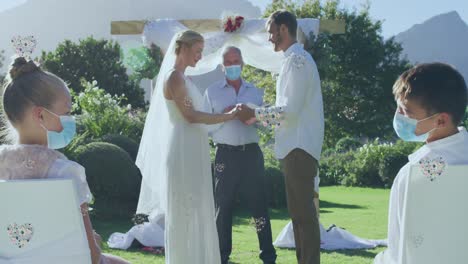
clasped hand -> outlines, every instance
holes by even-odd
[[[225,108],[223,112],[229,114],[233,115],[233,119],[238,119],[247,125],[250,125],[256,121],[255,118],[255,110],[249,107],[245,104],[238,104],[236,105],[232,105]]]

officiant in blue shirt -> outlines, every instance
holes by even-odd
[[[237,193],[241,194],[253,217],[260,245],[260,259],[267,264],[276,263],[276,253],[272,243],[272,235],[266,195],[264,161],[263,154],[258,144],[259,138],[255,126],[246,124],[238,119],[226,122],[211,133],[212,138],[216,145],[216,153],[214,169],[215,179],[215,193],[216,221],[219,239],[222,264],[227,264],[232,250],[232,222],[235,200]],[[252,84],[245,81],[241,78],[243,63],[241,50],[236,47],[231,46],[225,48],[222,55],[225,78],[211,85],[205,92],[205,108],[212,113],[221,113],[229,111],[238,104],[253,104],[259,106],[263,105],[263,91]]]

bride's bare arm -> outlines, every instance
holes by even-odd
[[[177,107],[182,114],[184,118],[187,122],[192,123],[214,124],[221,123],[235,118],[238,109],[234,109],[228,113],[220,114],[212,114],[198,111],[193,108],[192,101],[188,95],[187,90],[184,79],[180,73],[174,70],[170,75],[166,82],[165,89],[165,95],[167,100],[172,100],[176,103]]]

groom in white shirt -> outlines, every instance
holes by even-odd
[[[318,218],[313,199],[319,195],[314,191],[314,179],[318,173],[318,162],[320,158],[324,135],[324,122],[322,97],[319,74],[315,63],[311,56],[296,40],[297,24],[296,16],[287,11],[276,11],[270,16],[266,26],[269,34],[269,41],[273,43],[275,51],[283,51],[285,58],[277,80],[276,93],[276,107],[251,109],[244,104],[238,115],[241,120],[248,120],[254,117],[263,124],[275,127],[275,152],[277,157],[281,162],[285,179],[288,209],[293,223],[297,259],[299,264],[313,264],[320,263],[320,232]],[[278,120],[278,115],[283,117],[282,121]]]

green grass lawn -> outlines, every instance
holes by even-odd
[[[321,222],[326,228],[332,224],[342,227],[354,234],[364,238],[375,239],[381,239],[386,237],[389,190],[364,188],[328,187],[321,187],[320,192]],[[262,263],[258,258],[258,242],[254,229],[250,224],[250,218],[247,212],[241,211],[236,214],[233,230],[233,251],[230,262],[238,264]],[[328,264],[359,264],[372,263],[374,256],[385,248],[379,248],[371,250],[322,251],[321,263]],[[164,258],[136,250],[123,251],[110,249],[104,246],[104,251],[123,257],[134,264],[153,263],[164,263]],[[132,225],[130,220],[122,221],[105,222],[97,221],[93,222],[95,228],[102,236],[105,241],[112,232],[126,232]],[[286,209],[279,210],[275,209],[271,211],[273,241],[287,223],[289,219]],[[296,263],[295,250],[277,249],[278,258],[276,263],[283,264]]]

